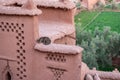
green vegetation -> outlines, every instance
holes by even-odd
[[[109,27],[106,27],[102,30],[98,29],[100,28],[94,28],[96,29],[92,32],[91,30],[88,31],[86,30],[79,34],[77,34],[77,38],[78,38],[77,44],[84,48],[83,55],[83,61],[88,64],[89,67],[91,68],[95,67],[101,69],[106,69],[107,66],[110,71],[112,68],[112,58],[118,56],[120,56],[120,34],[116,32],[112,32]]]
[[[81,13],[76,16],[75,17],[75,22],[78,29],[82,30],[94,17],[95,16],[96,16],[98,12],[94,11],[95,12],[81,11],[83,12],[79,12]],[[80,26],[81,26],[81,27],[80,28]]]
[[[112,32],[113,31],[119,32],[120,34],[120,21],[119,23],[120,19],[120,12],[102,12],[89,26],[88,25],[86,29],[89,30],[90,30],[94,31],[95,29],[95,27],[100,27],[98,28],[103,29],[104,26],[108,26],[111,27]],[[82,12],[76,16],[75,15],[76,28],[80,30],[84,28],[86,24],[88,24],[95,16],[95,14],[96,16],[98,12],[93,11],[95,12],[88,12],[84,11],[86,12]]]
[[[119,25],[120,21],[119,23],[120,19],[120,13],[118,12],[101,12],[103,13],[99,15],[94,21],[94,22],[91,23],[87,29],[90,30],[88,29],[93,30],[96,28],[94,27],[100,27],[98,28],[103,29],[104,26],[108,26],[111,27],[112,32],[113,31],[120,32],[120,23]]]
[[[96,11],[92,11],[90,12],[86,11],[82,11],[81,13],[75,16],[75,20],[77,35],[77,45],[79,45],[84,48],[83,55],[83,61],[88,64],[89,67],[91,68],[95,67],[101,70],[110,71],[114,69],[114,67],[112,67],[112,57],[118,56],[118,55],[120,56],[120,24],[120,12],[113,12],[109,11],[109,12],[106,11],[102,12],[96,19],[95,16],[100,12]],[[92,19],[95,18],[95,20]],[[90,21],[93,20],[92,22]],[[87,25],[88,24],[90,25]],[[119,69],[120,71],[120,68]]]
[[[107,9],[118,10],[120,9],[120,4],[117,4],[113,3],[111,4],[110,4],[104,7],[104,9]]]

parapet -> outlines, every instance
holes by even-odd
[[[24,9],[20,7],[14,7],[4,6],[0,6],[0,14],[13,15],[27,15],[31,16],[34,15],[38,15],[42,13],[40,10],[36,9],[28,10],[29,9]]]
[[[0,5],[8,5],[13,4],[17,2],[17,0],[0,0]]]
[[[120,73],[116,72],[107,72],[94,70],[91,70],[87,73],[89,74],[93,76],[93,75],[98,74],[101,80],[107,80],[105,79],[110,80],[120,80]]]
[[[82,52],[84,50],[80,47],[76,46],[71,45],[73,46],[60,44],[56,44],[52,43],[54,44],[45,45],[41,44],[37,44],[35,45],[35,49],[40,51],[43,52],[57,53],[70,54],[74,55],[72,54],[78,54]]]
[[[14,4],[15,4],[17,0],[11,0],[13,1],[9,0],[11,1],[11,3],[8,1],[8,3],[4,1],[3,0],[3,4],[1,0],[0,2],[0,14],[13,15],[30,15],[28,16],[38,15],[42,13],[42,11],[34,7],[37,6],[30,0],[29,0],[20,7],[16,6],[11,6],[11,4]]]
[[[59,0],[33,0],[33,1],[37,6],[48,7],[60,8],[67,9],[71,9],[75,8],[75,4],[72,2],[68,0],[65,2],[63,2]],[[27,1],[25,0],[18,0],[17,3],[19,4],[23,4]]]

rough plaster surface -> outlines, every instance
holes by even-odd
[[[58,44],[42,45],[44,44],[37,44],[35,45],[35,49],[36,49],[43,52],[48,52],[57,53],[70,54],[78,54],[82,52],[83,50],[83,49],[77,46],[70,45]]]
[[[49,7],[62,8],[71,9],[75,8],[75,4],[71,1],[69,1],[65,2],[65,3],[58,0],[33,0],[36,5],[40,6]],[[20,4],[24,4],[27,0],[18,0],[17,3]]]
[[[1,6],[0,4],[0,14],[4,14],[15,15],[31,15],[29,16],[34,15],[38,15],[42,13],[40,10],[36,9],[34,9],[30,10],[18,7],[14,7],[6,6]]]
[[[52,41],[53,42],[55,41],[53,40],[59,39],[65,36],[66,35],[67,35],[71,34],[75,32],[74,26],[70,24],[63,23],[57,22],[53,21],[55,22],[45,21],[43,22],[42,22],[38,25],[40,26],[39,29],[39,33],[41,37],[44,36],[45,36],[49,37]]]

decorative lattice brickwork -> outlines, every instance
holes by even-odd
[[[16,56],[18,60],[17,65],[18,63],[17,72],[16,74],[17,76],[20,80],[26,80],[27,75],[26,74],[26,59],[25,52],[26,54],[25,45],[24,38],[25,40],[24,33],[24,24],[14,23],[4,22],[0,22],[0,31],[7,32],[12,32],[16,33],[16,37],[17,41],[16,45],[18,49],[16,51],[17,56]]]
[[[53,74],[53,80],[62,80],[62,77],[66,71],[65,69],[54,68],[52,67],[48,67],[51,71]]]
[[[66,58],[64,54],[55,54],[49,53],[51,54],[47,54],[46,59],[51,61],[60,62],[64,62],[62,63],[66,62]]]

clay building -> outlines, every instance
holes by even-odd
[[[95,9],[94,8],[98,1],[99,2],[100,1],[104,6],[105,4],[105,0],[80,0],[81,6],[87,8],[89,10]]]
[[[13,0],[10,2],[7,0],[4,0],[0,1],[0,80],[120,80],[120,74],[118,70],[116,68],[113,72],[109,72],[97,71],[96,69],[92,70],[89,69],[85,63],[83,63],[81,58],[83,49],[80,47],[75,45],[76,43],[74,19],[76,8],[74,3],[68,0],[51,0],[53,1],[47,0]]]
[[[113,0],[117,3],[120,3],[120,0]]]
[[[40,1],[40,0],[37,2],[38,10],[37,8],[32,1],[33,0],[29,0],[24,3],[20,2],[17,3],[13,1],[13,3],[0,5],[0,44],[3,46],[0,46],[0,80],[80,80],[81,76],[81,53],[83,49],[81,47],[75,46],[75,32],[74,19],[75,5],[72,3],[68,1],[54,1],[52,2],[48,0],[47,2],[45,1]]]

